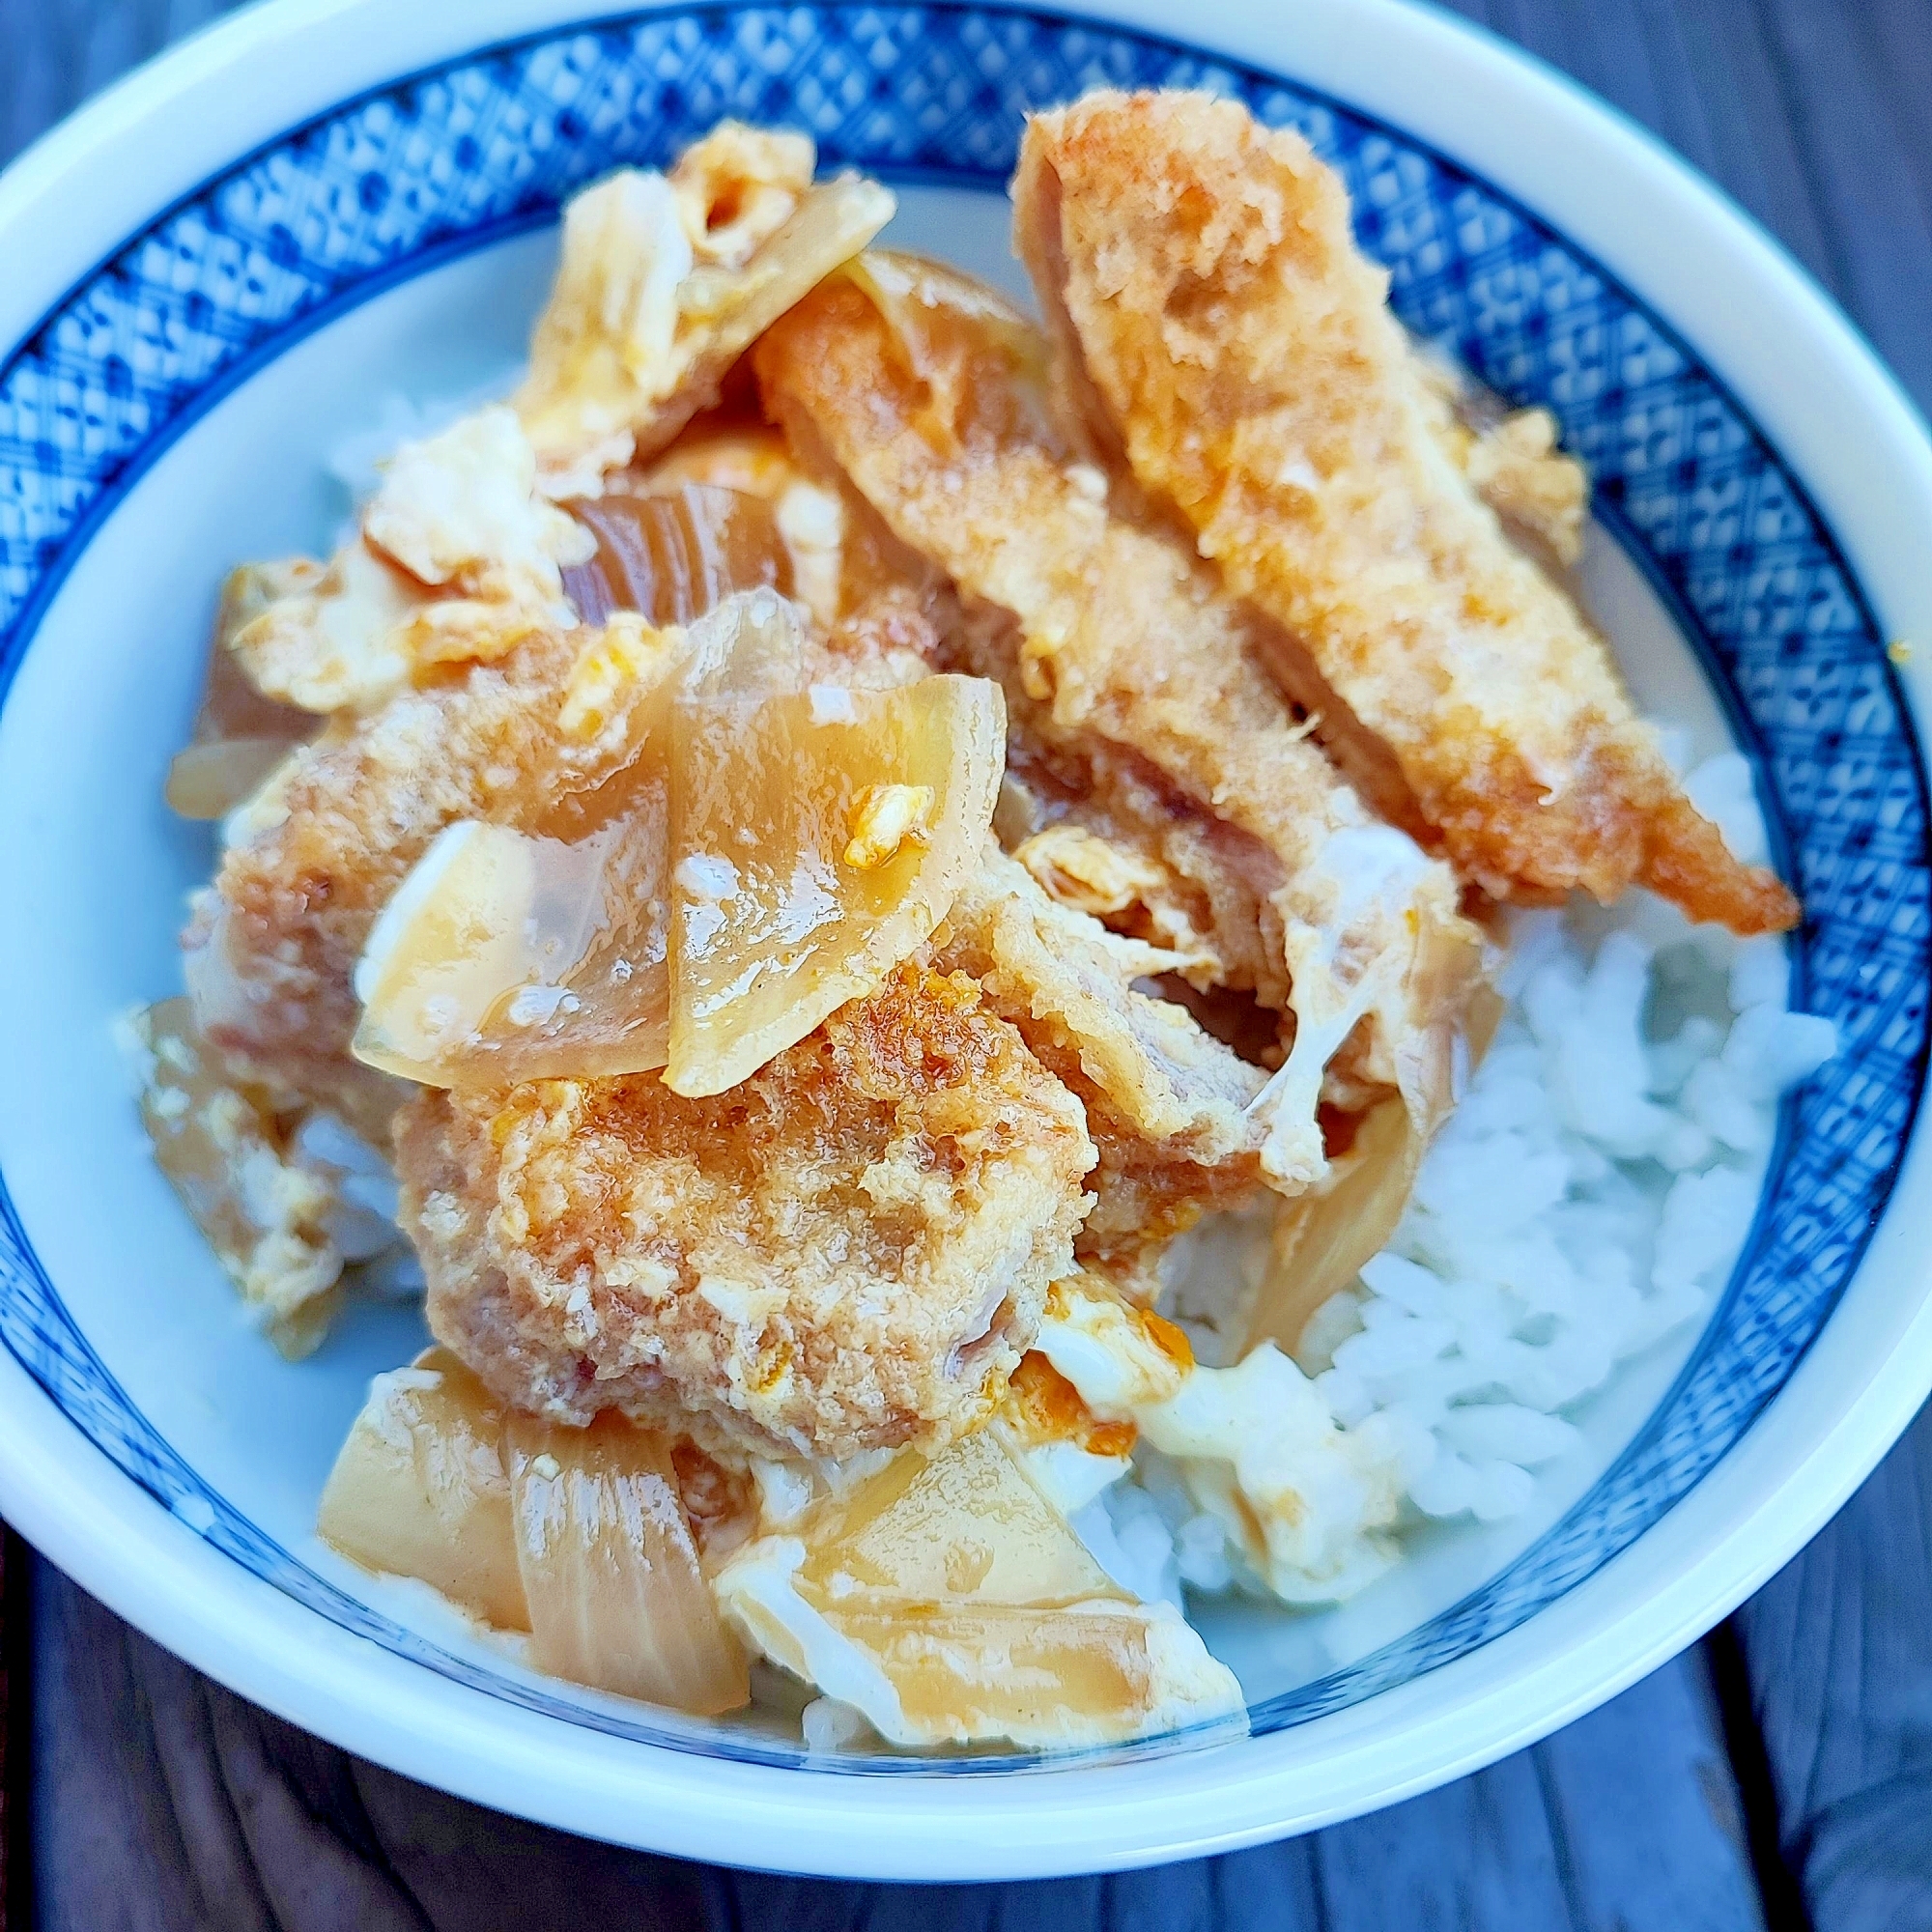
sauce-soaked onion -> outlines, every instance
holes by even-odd
[[[739,1707],[750,1700],[746,1656],[722,1625],[683,1505],[666,1440],[608,1411],[584,1430],[558,1427],[512,1414],[505,1435],[519,1561],[538,1667],[579,1683],[705,1716]]]
[[[1005,711],[1002,692],[987,680],[942,674],[889,692],[818,687],[806,694],[752,698],[711,695],[682,700],[672,745],[673,836],[670,1022],[666,1085],[687,1096],[723,1093],[808,1034],[836,1008],[868,993],[932,933],[981,861],[1004,767]]]
[[[793,589],[791,564],[771,502],[758,495],[685,481],[661,494],[610,496],[571,500],[565,507],[592,533],[598,547],[589,561],[563,569],[564,588],[585,624],[603,624],[613,611],[635,611],[659,626],[687,623],[736,592],[770,586],[788,596]]]
[[[204,688],[187,746],[173,759],[164,789],[168,806],[182,816],[197,820],[219,819],[253,793],[291,749],[315,737],[323,722],[313,715],[261,695],[249,681],[229,647],[230,640],[281,593],[300,586],[301,575],[297,565],[245,566],[233,572],[225,583],[212,639]]]
[[[333,1467],[321,1500],[317,1528],[322,1539],[363,1568],[419,1578],[487,1623],[513,1631],[529,1629],[512,1520],[510,1485],[500,1449],[506,1412],[470,1371],[444,1349],[424,1351],[410,1368],[377,1378]]]
[[[688,628],[660,634],[656,661],[623,681],[628,757],[603,785],[556,805],[524,829],[467,821],[446,828],[413,867],[371,933],[355,980],[364,1009],[352,1049],[365,1063],[428,1085],[458,1086],[643,1072],[664,1065],[669,1037],[669,763],[674,701],[680,694],[797,690],[801,671],[801,614],[768,591],[736,598]]]

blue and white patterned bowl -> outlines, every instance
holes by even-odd
[[[0,894],[11,937],[0,979],[0,1508],[91,1589],[199,1665],[350,1747],[488,1802],[605,1836],[715,1858],[869,1875],[989,1877],[1122,1864],[1236,1844],[1368,1807],[1495,1756],[1588,1707],[1693,1636],[1788,1555],[1872,1464],[1932,1382],[1932,1332],[1909,1151],[1927,1052],[1926,777],[1891,639],[1932,635],[1920,560],[1932,520],[1932,451],[1866,352],[1780,256],[1659,150],[1554,79],[1469,32],[1381,0],[1302,0],[1289,27],[1264,0],[1220,10],[1210,53],[1158,31],[1162,8],[668,7],[581,23],[565,0],[396,11],[376,0],[281,0],[197,41],[91,108],[0,181]],[[316,1362],[290,1370],[267,1353],[150,1167],[106,1038],[110,1014],[177,982],[168,935],[208,850],[160,810],[158,777],[190,711],[212,585],[236,558],[321,545],[338,509],[319,482],[323,453],[394,387],[456,393],[513,357],[540,292],[558,201],[617,162],[656,163],[724,114],[807,126],[827,163],[856,163],[901,186],[915,242],[985,269],[1002,253],[1003,192],[1025,109],[1101,84],[1214,86],[1302,130],[1348,177],[1364,246],[1390,266],[1401,314],[1514,399],[1548,404],[1595,473],[1606,584],[1662,643],[1633,671],[1757,755],[1774,845],[1807,904],[1793,993],[1837,1023],[1844,1051],[1788,1108],[1756,1228],[1709,1330],[1655,1377],[1648,1415],[1610,1416],[1594,1485],[1421,1607],[1243,1641],[1254,1737],[1204,1750],[1178,1740],[1085,1760],[808,1761],[779,1736],[681,1724],[611,1700],[568,1698],[326,1556],[308,1533],[316,1490],[366,1378],[412,1347],[412,1317],[366,1313]]]

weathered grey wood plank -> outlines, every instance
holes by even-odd
[[[1820,1932],[1878,1932],[1878,1928],[1932,1925],[1932,1413],[1922,1416],[1852,1504],[1808,1548],[1742,1610],[1736,1620],[1778,1802],[1784,1846]]]
[[[1830,214],[1827,232],[1836,292],[1923,407],[1932,389],[1932,8],[1922,0],[1871,0],[1849,6],[1821,6],[1817,0],[1755,0],[1807,165]]]
[[[0,164],[97,90],[155,52],[236,5],[238,0],[4,0],[0,14]]]
[[[39,1671],[33,1848],[44,1932],[172,1932],[191,1926],[237,1932],[577,1932],[584,1922],[885,1932],[973,1932],[1049,1925],[1061,1932],[1362,1932],[1404,1931],[1744,1932],[1760,1921],[1735,1829],[1725,1765],[1701,1697],[1693,1653],[1548,1745],[1412,1803],[1302,1840],[1142,1873],[1004,1887],[867,1888],[707,1868],[590,1844],[479,1809],[336,1751],[224,1691],[128,1629],[44,1565],[35,1592]]]

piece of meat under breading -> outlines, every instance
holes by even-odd
[[[1034,377],[1045,358],[1037,334],[988,292],[934,266],[868,254],[854,276],[831,277],[765,334],[753,358],[768,412],[824,448],[900,541],[940,565],[968,596],[1008,613],[1017,629],[1016,676],[1056,742],[1093,742],[1147,770],[1232,832],[1280,930],[1274,999],[1294,1012],[1294,1047],[1261,1102],[1270,1122],[1264,1171],[1292,1191],[1323,1171],[1316,1109],[1324,1069],[1362,1018],[1369,1016],[1368,1058],[1428,1127],[1447,1109],[1454,1038],[1463,1002],[1453,972],[1432,977],[1433,1007],[1417,1007],[1415,960],[1463,952],[1465,985],[1477,975],[1477,936],[1459,915],[1449,868],[1423,858],[1401,833],[1373,823],[1249,654],[1240,612],[1179,542],[1110,510],[1106,478],[1057,445]]]
[[[943,1440],[982,1420],[1036,1333],[1048,1285],[1068,1271],[1094,1153],[1077,1103],[966,979],[908,967],[724,1095],[680,1098],[653,1076],[535,1083],[494,1094],[424,1091],[402,1116],[396,1135],[406,1226],[425,1263],[432,1329],[501,1397],[519,1407],[577,1424],[611,1406],[690,1436],[713,1452],[841,1457],[908,1442]]]
[[[1077,1256],[1151,1302],[1158,1286],[1152,1269],[1168,1240],[1208,1211],[1236,1205],[1259,1188],[1264,1133],[1252,1108],[1266,1076],[1202,1028],[1184,1007],[1142,992],[1135,982],[1174,969],[1174,955],[1106,929],[1094,917],[1053,900],[1016,862],[994,851],[983,869],[960,894],[934,941],[937,965],[969,973],[993,1008],[1015,1025],[1031,1050],[1080,1099],[1099,1160],[1089,1183],[1095,1199],[1074,1246]]]
[[[810,423],[791,410],[789,440],[840,495],[844,537],[841,631],[890,641],[895,624],[934,669],[991,678],[1006,694],[1008,776],[995,827],[1002,841],[1055,896],[1104,919],[1109,927],[1183,955],[1182,970],[1202,985],[1264,996],[1278,1011],[1288,996],[1278,913],[1268,897],[1279,869],[1259,843],[1164,777],[1149,760],[1086,729],[1057,729],[1050,701],[1030,695],[1021,676],[1020,633],[1010,611],[961,594],[949,577],[893,534],[870,504],[855,492]],[[1069,868],[1074,840],[1107,877],[1076,884]]]
[[[1016,242],[1076,374],[1062,386],[1123,453],[1142,488],[1184,517],[1231,587],[1276,620],[1280,673],[1311,705],[1339,702],[1394,754],[1416,807],[1463,871],[1495,896],[1547,899],[1579,886],[1607,902],[1634,882],[1746,934],[1789,927],[1799,908],[1773,874],[1741,865],[1690,805],[1625,692],[1606,649],[1564,593],[1508,543],[1495,517],[1432,432],[1426,378],[1385,300],[1387,276],[1354,249],[1345,186],[1294,132],[1262,128],[1243,107],[1204,95],[1097,93],[1030,122],[1014,185]]]

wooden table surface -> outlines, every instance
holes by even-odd
[[[1598,1713],[1489,1771],[1380,1814],[1285,1844],[1140,1874],[1007,1887],[868,1888],[745,1874],[617,1851],[493,1815],[350,1757],[256,1710],[157,1650],[37,1559],[15,1555],[7,1599],[15,1626],[31,1599],[31,1639],[9,1644],[19,1751],[10,1752],[11,1919],[66,1932],[546,1932],[582,1926],[812,1928],[1153,1932],[1370,1931],[1734,1932],[1812,1924],[1824,1932],[1932,1927],[1932,1412],[1928,1412],[1836,1521],[1719,1633]],[[1861,324],[1922,405],[1932,404],[1932,0],[1456,0],[1459,10],[1566,70],[1662,134],[1779,237]],[[130,64],[224,10],[222,0],[0,0],[0,161]]]

